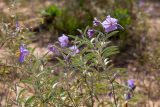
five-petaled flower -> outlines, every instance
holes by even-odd
[[[135,87],[135,83],[133,79],[131,79],[127,81],[128,85],[128,87],[130,87],[132,89],[136,88]]]
[[[76,45],[72,46],[68,48],[72,51],[71,55],[74,56],[80,52]]]
[[[24,44],[20,46],[20,51],[19,62],[22,63],[23,63],[25,59],[25,55],[26,57],[29,53],[29,51],[25,48]]]
[[[118,24],[118,20],[109,16],[107,16],[107,17],[102,23],[102,25],[105,30],[105,32],[108,32],[118,29],[118,27],[121,25]]]
[[[53,53],[58,55],[59,54],[59,50],[57,49],[58,48],[53,45],[49,44],[48,46],[48,50],[52,52],[53,52]]]
[[[93,36],[95,32],[93,29],[89,29],[87,32],[89,38],[93,37]]]
[[[60,41],[60,45],[63,49],[63,47],[67,47],[69,42],[69,39],[66,35],[62,34],[62,36],[58,38],[59,43]]]

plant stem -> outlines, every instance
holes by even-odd
[[[91,88],[92,88],[91,90],[90,87],[87,81],[87,77],[85,73],[84,80],[85,78],[85,82],[89,90],[89,92],[91,99],[91,105],[92,103],[91,107],[95,107],[94,106],[93,94],[93,80],[91,84],[92,84]]]
[[[66,79],[65,82],[66,80],[67,89],[67,93],[71,101],[72,102],[74,107],[78,107],[77,106],[72,97],[69,91],[69,87],[68,78],[68,73],[65,78]]]
[[[113,83],[111,83],[112,87],[112,91],[114,100],[115,107],[118,107],[117,104],[115,92],[114,88]]]
[[[91,88],[90,92],[92,104],[92,107],[94,106],[94,102],[93,95],[93,77],[91,75]]]
[[[74,107],[78,107],[77,106],[74,101],[72,97],[71,96],[70,92],[67,90],[67,93],[70,99],[74,106]]]

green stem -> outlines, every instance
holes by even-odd
[[[78,107],[71,96],[70,92],[67,90],[67,93],[70,99],[74,106],[74,107]]]
[[[74,107],[78,107],[74,101],[69,91],[69,86],[68,79],[68,75],[66,75],[65,82],[66,80],[67,89],[67,93]]]
[[[113,83],[113,80],[112,82],[110,78],[107,74],[106,76],[107,78],[111,84],[112,88],[112,90],[114,101],[115,107],[117,107],[117,102],[116,98],[115,91]],[[104,49],[100,48],[99,51],[99,56],[98,54],[100,61],[100,62],[102,65],[104,71],[108,70],[107,69],[106,66],[103,61],[103,57],[101,56],[103,51],[102,50]],[[105,40],[101,40],[104,42],[105,42]]]
[[[91,90],[90,87],[87,81],[87,77],[85,73],[84,80],[85,78],[85,82],[87,86],[87,87],[89,90],[89,92],[91,99],[92,106],[90,107],[94,107],[94,101],[93,97],[94,97],[92,93],[93,93],[93,82],[93,80],[91,84],[92,84],[91,88],[92,88]]]
[[[115,94],[115,90],[113,85],[113,81],[111,84],[112,86],[112,90],[114,101],[115,107],[119,107],[117,105],[116,95]]]

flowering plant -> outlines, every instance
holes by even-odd
[[[119,32],[116,29],[123,28],[118,24],[118,20],[107,15],[107,18],[102,22],[95,18],[93,22],[94,27],[92,28],[87,27],[84,31],[79,30],[81,36],[66,35],[64,34],[58,38],[58,45],[54,44],[55,45],[49,44],[48,47],[48,52],[41,57],[38,58],[33,55],[34,49],[28,49],[23,45],[20,46],[20,50],[19,61],[21,69],[22,68],[26,70],[19,69],[25,74],[21,80],[13,89],[16,93],[16,97],[13,101],[15,105],[22,106],[31,106],[44,107],[48,106],[53,107],[58,106],[74,107],[85,106],[89,107],[100,106],[113,106],[117,107],[120,105],[127,104],[129,100],[133,97],[133,90],[135,89],[135,85],[134,80],[128,80],[126,85],[118,81],[118,77],[120,77],[120,74],[124,73],[124,68],[117,68],[113,66],[112,61],[110,57],[115,54],[119,52],[117,46],[112,46],[111,42],[108,38]],[[104,29],[102,31],[96,30],[96,26],[100,26]],[[50,63],[49,59],[54,60],[54,63]],[[49,52],[54,55],[50,58]]]

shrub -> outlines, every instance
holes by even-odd
[[[118,82],[118,77],[124,73],[124,69],[114,67],[110,58],[113,55],[119,52],[117,46],[112,46],[110,43],[109,38],[119,32],[114,30],[118,29],[119,25],[117,19],[108,16],[102,23],[97,20],[99,24],[94,27],[93,27],[91,31],[88,27],[83,31],[79,30],[82,35],[76,36],[63,34],[59,39],[58,37],[59,45],[49,45],[49,50],[45,55],[39,58],[35,57],[33,53],[34,49],[28,49],[27,46],[21,45],[20,50],[20,59],[24,60],[20,60],[20,64],[17,59],[16,64],[21,72],[25,74],[22,79],[13,89],[16,95],[16,99],[12,99],[14,103],[19,106],[53,106],[74,106],[72,107],[86,106],[90,107],[97,106],[113,106],[118,107],[118,105],[128,104],[128,102],[133,96],[133,90],[135,89],[135,85],[134,80],[128,80],[126,85],[122,83]],[[56,55],[51,58],[57,60],[53,65],[49,65],[48,56],[49,52]],[[96,26],[104,29],[96,30]],[[72,41],[69,41],[68,37],[72,38]],[[25,83],[25,86],[20,85]]]

